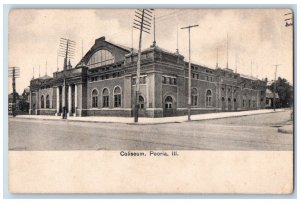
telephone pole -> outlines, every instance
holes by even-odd
[[[17,114],[16,109],[16,77],[17,79],[20,75],[20,68],[18,67],[9,67],[9,77],[12,77],[12,81],[13,95],[12,109],[12,113],[13,117],[16,117]]]
[[[63,89],[63,93],[62,91],[63,96],[62,109],[63,109],[62,116],[63,119],[67,119],[67,112],[70,111],[71,111],[71,109],[67,109],[68,105],[67,106],[67,101],[70,102],[72,101],[68,101],[67,92],[67,87],[66,78],[68,66],[68,58],[70,61],[70,58],[74,58],[75,49],[76,43],[73,41],[69,39],[64,38],[60,38],[60,42],[59,47],[58,56],[63,57],[64,57],[63,76],[64,74]]]
[[[139,102],[140,80],[140,76],[141,56],[142,36],[143,31],[144,33],[150,34],[151,25],[152,13],[153,9],[137,9],[135,12],[135,17],[133,24],[133,28],[138,29],[140,32],[139,38],[138,57],[137,64],[136,83],[136,89],[134,109],[134,122],[138,122]],[[155,38],[154,40],[154,45],[155,43]]]
[[[277,71],[277,67],[281,65],[279,64],[276,64],[272,66],[275,66],[275,76],[273,88],[273,108],[274,112],[276,108],[275,104],[276,96],[275,90],[276,92],[276,83]]]
[[[191,25],[189,26],[180,28],[183,29],[188,29],[189,39],[189,69],[188,86],[188,121],[192,120],[191,119],[191,59],[190,61],[191,55],[191,45],[190,34],[190,30],[191,28],[199,26],[200,25]]]

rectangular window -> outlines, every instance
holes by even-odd
[[[121,95],[120,94],[118,95],[114,95],[114,107],[121,107]]]
[[[109,96],[103,96],[103,105],[104,109],[105,107],[109,107]]]
[[[141,77],[140,80],[140,84],[145,84],[146,82],[146,77],[144,76],[145,77]]]
[[[176,78],[173,78],[173,84],[176,85],[177,85],[177,83]]]
[[[98,100],[97,96],[93,96],[92,101],[92,106],[93,108],[97,108],[98,106]]]
[[[136,78],[133,78],[132,80],[132,84],[135,85],[136,85]]]
[[[163,76],[163,84],[166,84],[166,78],[167,77]]]
[[[109,79],[109,75],[107,73],[105,76],[106,79]]]
[[[191,97],[192,100],[191,105],[193,106],[197,106],[197,95],[192,95],[192,99]]]

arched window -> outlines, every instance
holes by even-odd
[[[109,107],[109,92],[107,88],[103,89],[103,93],[102,91],[103,97],[102,95],[103,99],[103,107],[106,108],[104,107]]]
[[[121,107],[121,91],[120,87],[116,87],[114,90],[114,107]]]
[[[167,96],[165,100],[165,108],[167,109],[171,109],[173,104],[173,98],[171,96]]]
[[[42,94],[41,99],[41,108],[44,108],[44,96]]]
[[[207,90],[206,95],[206,106],[208,107],[212,106],[212,94],[211,90]],[[223,101],[223,98],[222,99]]]
[[[46,108],[50,108],[50,102],[49,95],[47,95],[46,98]]]
[[[197,89],[195,88],[193,88],[191,92],[191,105],[193,106],[197,106],[197,98],[198,100],[197,96],[198,98]]]
[[[98,106],[98,92],[95,88],[92,92],[92,108],[97,108]]]
[[[104,50],[100,50],[96,52],[90,57],[90,58],[87,65],[88,65],[92,68],[107,65],[113,63],[114,63],[114,58],[110,51]]]
[[[139,98],[139,107],[140,109],[144,109],[145,104],[144,97],[140,95]]]

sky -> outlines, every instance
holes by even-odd
[[[178,44],[179,53],[188,61],[188,31],[180,28],[192,25],[200,25],[191,29],[191,61],[195,63],[205,65],[212,68],[216,67],[218,48],[218,63],[221,68],[225,68],[227,60],[227,35],[228,37],[228,56],[229,68],[246,75],[251,75],[251,60],[252,62],[252,75],[261,79],[266,77],[271,81],[275,76],[275,64],[280,64],[278,67],[277,76],[285,78],[293,84],[293,39],[292,26],[285,27],[285,14],[291,11],[286,9],[155,9],[155,30],[156,42],[159,47],[175,52]],[[30,85],[30,79],[47,74],[52,76],[53,71],[62,70],[63,59],[57,57],[60,38],[68,38],[76,42],[75,58],[70,62],[73,66],[77,64],[81,58],[91,47],[97,38],[105,36],[107,41],[113,42],[130,47],[138,48],[139,30],[132,30],[135,10],[125,9],[24,9],[14,9],[9,12],[8,46],[9,67],[20,67],[20,76],[17,80],[17,92],[22,93],[24,89]],[[147,48],[152,44],[154,37],[152,29],[151,34],[143,34],[142,43],[142,49]],[[9,79],[9,92],[12,92],[11,79]]]

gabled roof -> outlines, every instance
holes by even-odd
[[[252,80],[260,80],[258,78],[251,76],[243,74],[240,74],[240,77]]]

